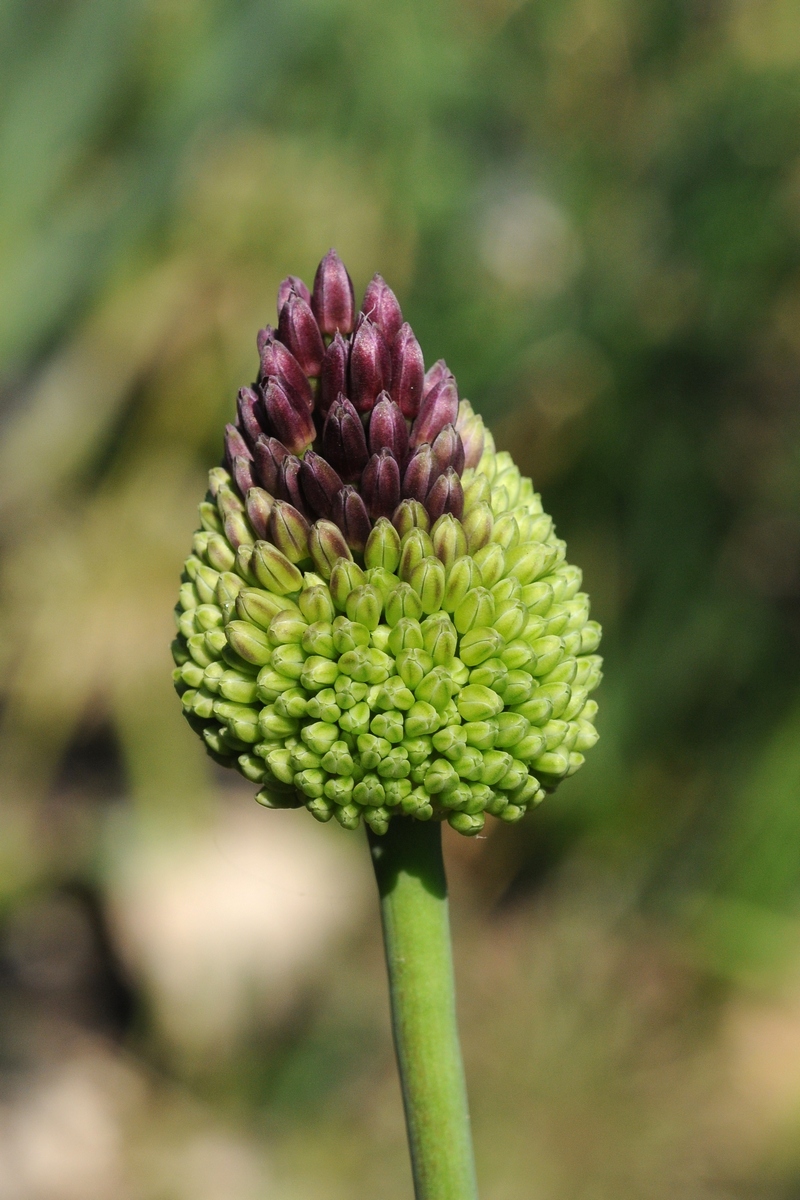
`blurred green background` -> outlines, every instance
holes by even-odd
[[[440,356],[543,494],[605,626],[599,743],[583,770],[522,825],[448,842],[462,1026],[484,1200],[798,1200],[800,1164],[800,2],[786,0],[7,0],[0,5],[0,679],[0,1200],[401,1200],[411,1189],[390,1041],[376,907],[362,837],[253,805],[251,788],[216,771],[185,724],[171,686],[172,608],[208,466],[216,461],[237,388],[254,375],[256,329],[272,319],[277,282],[290,271],[306,277],[332,244],[348,262],[359,295],[376,269],[394,288],[430,362]]]

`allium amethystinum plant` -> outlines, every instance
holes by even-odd
[[[601,679],[600,627],[589,618],[589,601],[531,482],[495,444],[442,359],[425,372],[422,350],[391,289],[376,274],[356,315],[351,279],[333,250],[318,267],[312,293],[296,276],[283,281],[278,293],[279,326],[258,332],[259,378],[238,393],[236,420],[225,429],[225,466],[213,469],[179,595],[175,680],[185,713],[215,759],[260,786],[257,799],[268,808],[306,807],[316,819],[384,834],[394,816],[445,820],[462,835],[478,834],[487,814],[514,823],[584,762],[584,752],[596,742],[594,689]]]
[[[238,393],[236,421],[225,430],[225,467],[213,468],[180,592],[174,678],[186,715],[214,759],[260,786],[256,799],[268,808],[307,808],[315,818],[355,829],[366,822],[380,899],[396,1044],[417,1200],[475,1200],[477,1189],[456,1016],[441,832],[443,820],[463,835],[479,834],[487,814],[513,823],[583,763],[583,753],[596,742],[594,689],[600,681],[599,626],[589,619],[589,601],[532,484],[495,445],[442,359],[425,371],[422,350],[393,293],[378,274],[368,286],[358,315],[349,274],[333,249],[319,264],[312,293],[296,276],[284,280],[278,294],[278,326],[258,333],[259,378]]]

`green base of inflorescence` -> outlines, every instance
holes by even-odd
[[[508,456],[488,446],[477,469],[464,472],[465,511],[461,522],[445,515],[430,530],[418,505],[418,523],[401,534],[385,519],[376,524],[360,563],[340,557],[333,565],[319,556],[293,563],[268,543],[256,542],[226,472],[215,468],[185,570],[176,615],[180,633],[173,645],[175,683],[188,720],[203,739],[210,756],[262,787],[256,798],[269,808],[306,807],[320,822],[335,818],[346,828],[356,829],[363,819],[376,834],[385,832],[393,815],[445,820],[460,833],[474,835],[482,829],[486,814],[514,823],[583,763],[584,752],[596,742],[596,703],[588,696],[601,680],[600,626],[589,618],[589,597],[580,592],[581,570],[565,562],[565,550],[531,485]],[[234,548],[223,534],[225,515],[234,511],[240,544]]]

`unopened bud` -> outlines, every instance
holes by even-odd
[[[370,417],[369,430],[369,444],[372,454],[378,454],[384,449],[388,449],[401,466],[405,464],[408,454],[408,432],[403,415],[399,407],[385,391],[380,394]]]
[[[488,544],[492,536],[494,520],[490,507],[484,501],[474,505],[462,518],[462,524],[466,536],[468,551],[473,554],[484,546]]]
[[[461,438],[464,452],[464,468],[473,468],[477,466],[482,456],[485,442],[485,427],[480,416],[473,413],[462,421],[460,408],[466,402],[462,401],[459,409],[459,417],[456,424],[457,430]]]
[[[246,442],[251,452],[256,442],[263,432],[257,416],[257,412],[260,402],[258,395],[252,388],[244,387],[239,390],[237,398],[237,407],[238,427]]]
[[[410,444],[413,448],[425,442],[432,444],[439,433],[446,425],[455,423],[458,411],[458,396],[456,383],[454,377],[448,373],[447,377],[433,387],[425,396],[411,431]]]
[[[410,583],[411,576],[415,568],[423,559],[433,555],[433,544],[429,535],[423,530],[419,528],[414,528],[401,539],[401,552],[398,573],[401,579]]]
[[[452,424],[448,424],[438,433],[431,447],[434,461],[436,474],[442,474],[448,467],[452,467],[460,477],[464,469],[464,451],[461,439],[455,428]]]
[[[431,556],[422,559],[412,571],[409,581],[412,587],[419,596],[423,612],[429,614],[436,612],[440,609],[445,589],[445,570],[442,563],[438,558]]]
[[[439,359],[431,366],[424,376],[423,393],[423,399],[427,396],[432,389],[437,385],[450,377],[451,373],[448,368],[444,359]]]
[[[391,359],[388,346],[382,332],[368,317],[359,322],[353,340],[350,355],[350,395],[356,411],[363,414],[371,412],[379,395],[388,387],[391,377]]]
[[[302,584],[302,575],[294,564],[276,547],[265,541],[260,541],[255,544],[251,561],[251,568],[262,586],[277,595],[285,595],[289,593],[299,591]]]
[[[359,478],[369,458],[363,427],[355,408],[345,396],[340,395],[331,407],[325,420],[322,436],[323,454],[345,482],[353,482]]]
[[[247,662],[257,665],[267,664],[271,661],[272,649],[266,632],[249,622],[236,620],[229,623],[225,631],[225,636],[230,647],[242,658]]]
[[[297,456],[292,454],[286,456],[281,463],[278,474],[277,491],[277,498],[290,504],[301,514],[305,514],[305,505],[300,480],[302,462]]]
[[[320,371],[318,408],[322,416],[326,416],[329,410],[340,394],[347,394],[350,350],[350,342],[337,332],[324,354]]]
[[[506,573],[506,561],[504,551],[498,543],[490,543],[473,554],[480,571],[485,588],[492,588]]]
[[[311,296],[309,289],[302,279],[294,275],[290,275],[283,280],[279,286],[277,297],[277,311],[279,315],[292,292],[301,297],[308,304],[310,304]]]
[[[385,611],[386,623],[393,628],[402,618],[406,617],[418,620],[422,614],[422,609],[419,597],[410,584],[404,582],[398,585],[385,601]]]
[[[331,249],[319,264],[315,277],[311,302],[312,310],[317,319],[321,332],[325,335],[332,336],[338,331],[345,335],[353,330],[355,307],[353,285],[347,270],[335,250]]]
[[[241,456],[236,456],[231,463],[231,471],[237,487],[242,496],[246,493],[254,484],[252,459]]]
[[[288,451],[278,438],[263,436],[256,443],[254,450],[254,458],[257,477],[263,488],[273,497],[277,495],[280,464],[288,456]]]
[[[342,532],[349,547],[357,553],[363,552],[371,529],[371,524],[364,501],[353,486],[348,484],[342,487],[334,499],[332,517],[334,522]]]
[[[280,311],[278,329],[278,338],[287,346],[298,362],[306,376],[319,376],[324,350],[324,346],[318,324],[308,303],[301,295],[290,291],[286,301]]]
[[[482,721],[496,716],[503,710],[503,701],[495,692],[483,686],[470,684],[463,688],[456,699],[458,710],[465,721]]]
[[[319,455],[309,449],[302,461],[300,468],[300,484],[309,511],[316,515],[330,519],[333,509],[333,500],[342,487],[342,481],[335,469]]]
[[[503,639],[496,629],[485,626],[472,628],[461,637],[459,648],[459,656],[468,667],[473,667],[499,653],[504,645]]]
[[[277,437],[292,454],[302,454],[313,441],[316,433],[310,411],[303,405],[296,405],[292,403],[286,391],[276,379],[270,378],[263,393],[263,406],[272,429]]]
[[[305,517],[290,504],[277,499],[274,504],[269,523],[270,538],[277,548],[293,563],[298,563],[309,556],[308,541],[310,526]]]
[[[458,558],[451,566],[442,606],[445,611],[453,613],[464,598],[473,589],[482,585],[480,570],[471,555],[465,555]]]
[[[376,522],[367,540],[364,552],[364,562],[366,568],[381,568],[390,573],[395,573],[400,560],[401,546],[399,534],[389,520],[385,517],[379,517]]]
[[[406,499],[401,502],[392,517],[392,523],[402,539],[412,528],[420,528],[427,533],[430,528],[430,520],[427,511],[422,503],[416,500]]]
[[[248,519],[255,533],[257,540],[266,540],[270,514],[272,510],[273,502],[272,496],[261,487],[252,487],[247,490],[245,497],[245,505]]]
[[[242,433],[234,424],[228,424],[225,428],[224,440],[225,448],[225,461],[232,473],[232,465],[237,456],[249,460],[253,457],[249,446]]]
[[[446,613],[439,612],[428,617],[422,624],[423,641],[425,649],[431,656],[435,665],[452,667],[452,663],[457,645],[457,635],[456,630]]]
[[[451,466],[441,475],[434,482],[425,500],[425,505],[431,518],[434,522],[445,513],[449,513],[460,519],[463,513],[463,491],[460,479],[455,470]]]
[[[347,598],[346,605],[346,611],[349,619],[364,626],[370,631],[376,629],[379,623],[383,606],[383,598],[376,588],[368,584],[354,589]]]
[[[389,449],[384,448],[379,454],[373,454],[365,468],[361,480],[361,492],[364,498],[369,515],[374,519],[381,517],[389,518],[394,512],[400,500],[400,474],[399,465]]]
[[[448,572],[457,558],[466,555],[467,545],[465,534],[459,521],[450,514],[445,514],[437,520],[430,533],[434,553],[443,563]]]
[[[333,601],[337,609],[341,612],[345,610],[347,598],[352,590],[365,584],[366,580],[362,569],[353,561],[341,558],[335,564],[331,574],[329,586]]]
[[[259,339],[260,345],[259,349],[261,369],[260,380],[263,386],[264,381],[272,377],[276,378],[291,397],[297,397],[310,411],[313,407],[313,393],[309,381],[292,353],[282,342],[277,339],[273,330],[269,327],[262,332],[265,336]]]
[[[392,343],[403,322],[401,309],[393,291],[388,286],[380,274],[375,274],[366,289],[361,310],[381,331],[388,345]]]
[[[333,522],[325,520],[319,520],[312,525],[309,536],[309,550],[316,569],[324,579],[329,580],[334,566],[340,558],[352,559],[352,554],[340,530]]]
[[[418,621],[410,618],[401,618],[392,629],[388,641],[388,648],[397,658],[402,651],[409,649],[423,649],[423,643],[422,632]]]
[[[391,398],[395,402],[406,419],[413,420],[420,410],[424,380],[424,363],[421,348],[409,324],[402,325],[394,341],[391,354]]]
[[[335,616],[335,612],[330,594],[326,586],[315,586],[303,590],[298,599],[298,606],[302,614],[310,625],[320,622],[331,622]]]
[[[436,472],[435,463],[430,445],[424,444],[419,446],[409,460],[403,477],[402,490],[404,497],[421,502],[425,501],[430,490],[432,481],[436,478]]]

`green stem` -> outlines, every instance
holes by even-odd
[[[478,1200],[466,1091],[456,1019],[454,982],[449,927],[447,889],[441,846],[441,824],[396,817],[383,837],[370,834],[369,840],[379,892],[390,992],[394,1039],[402,1088],[416,1196],[417,1200]]]

